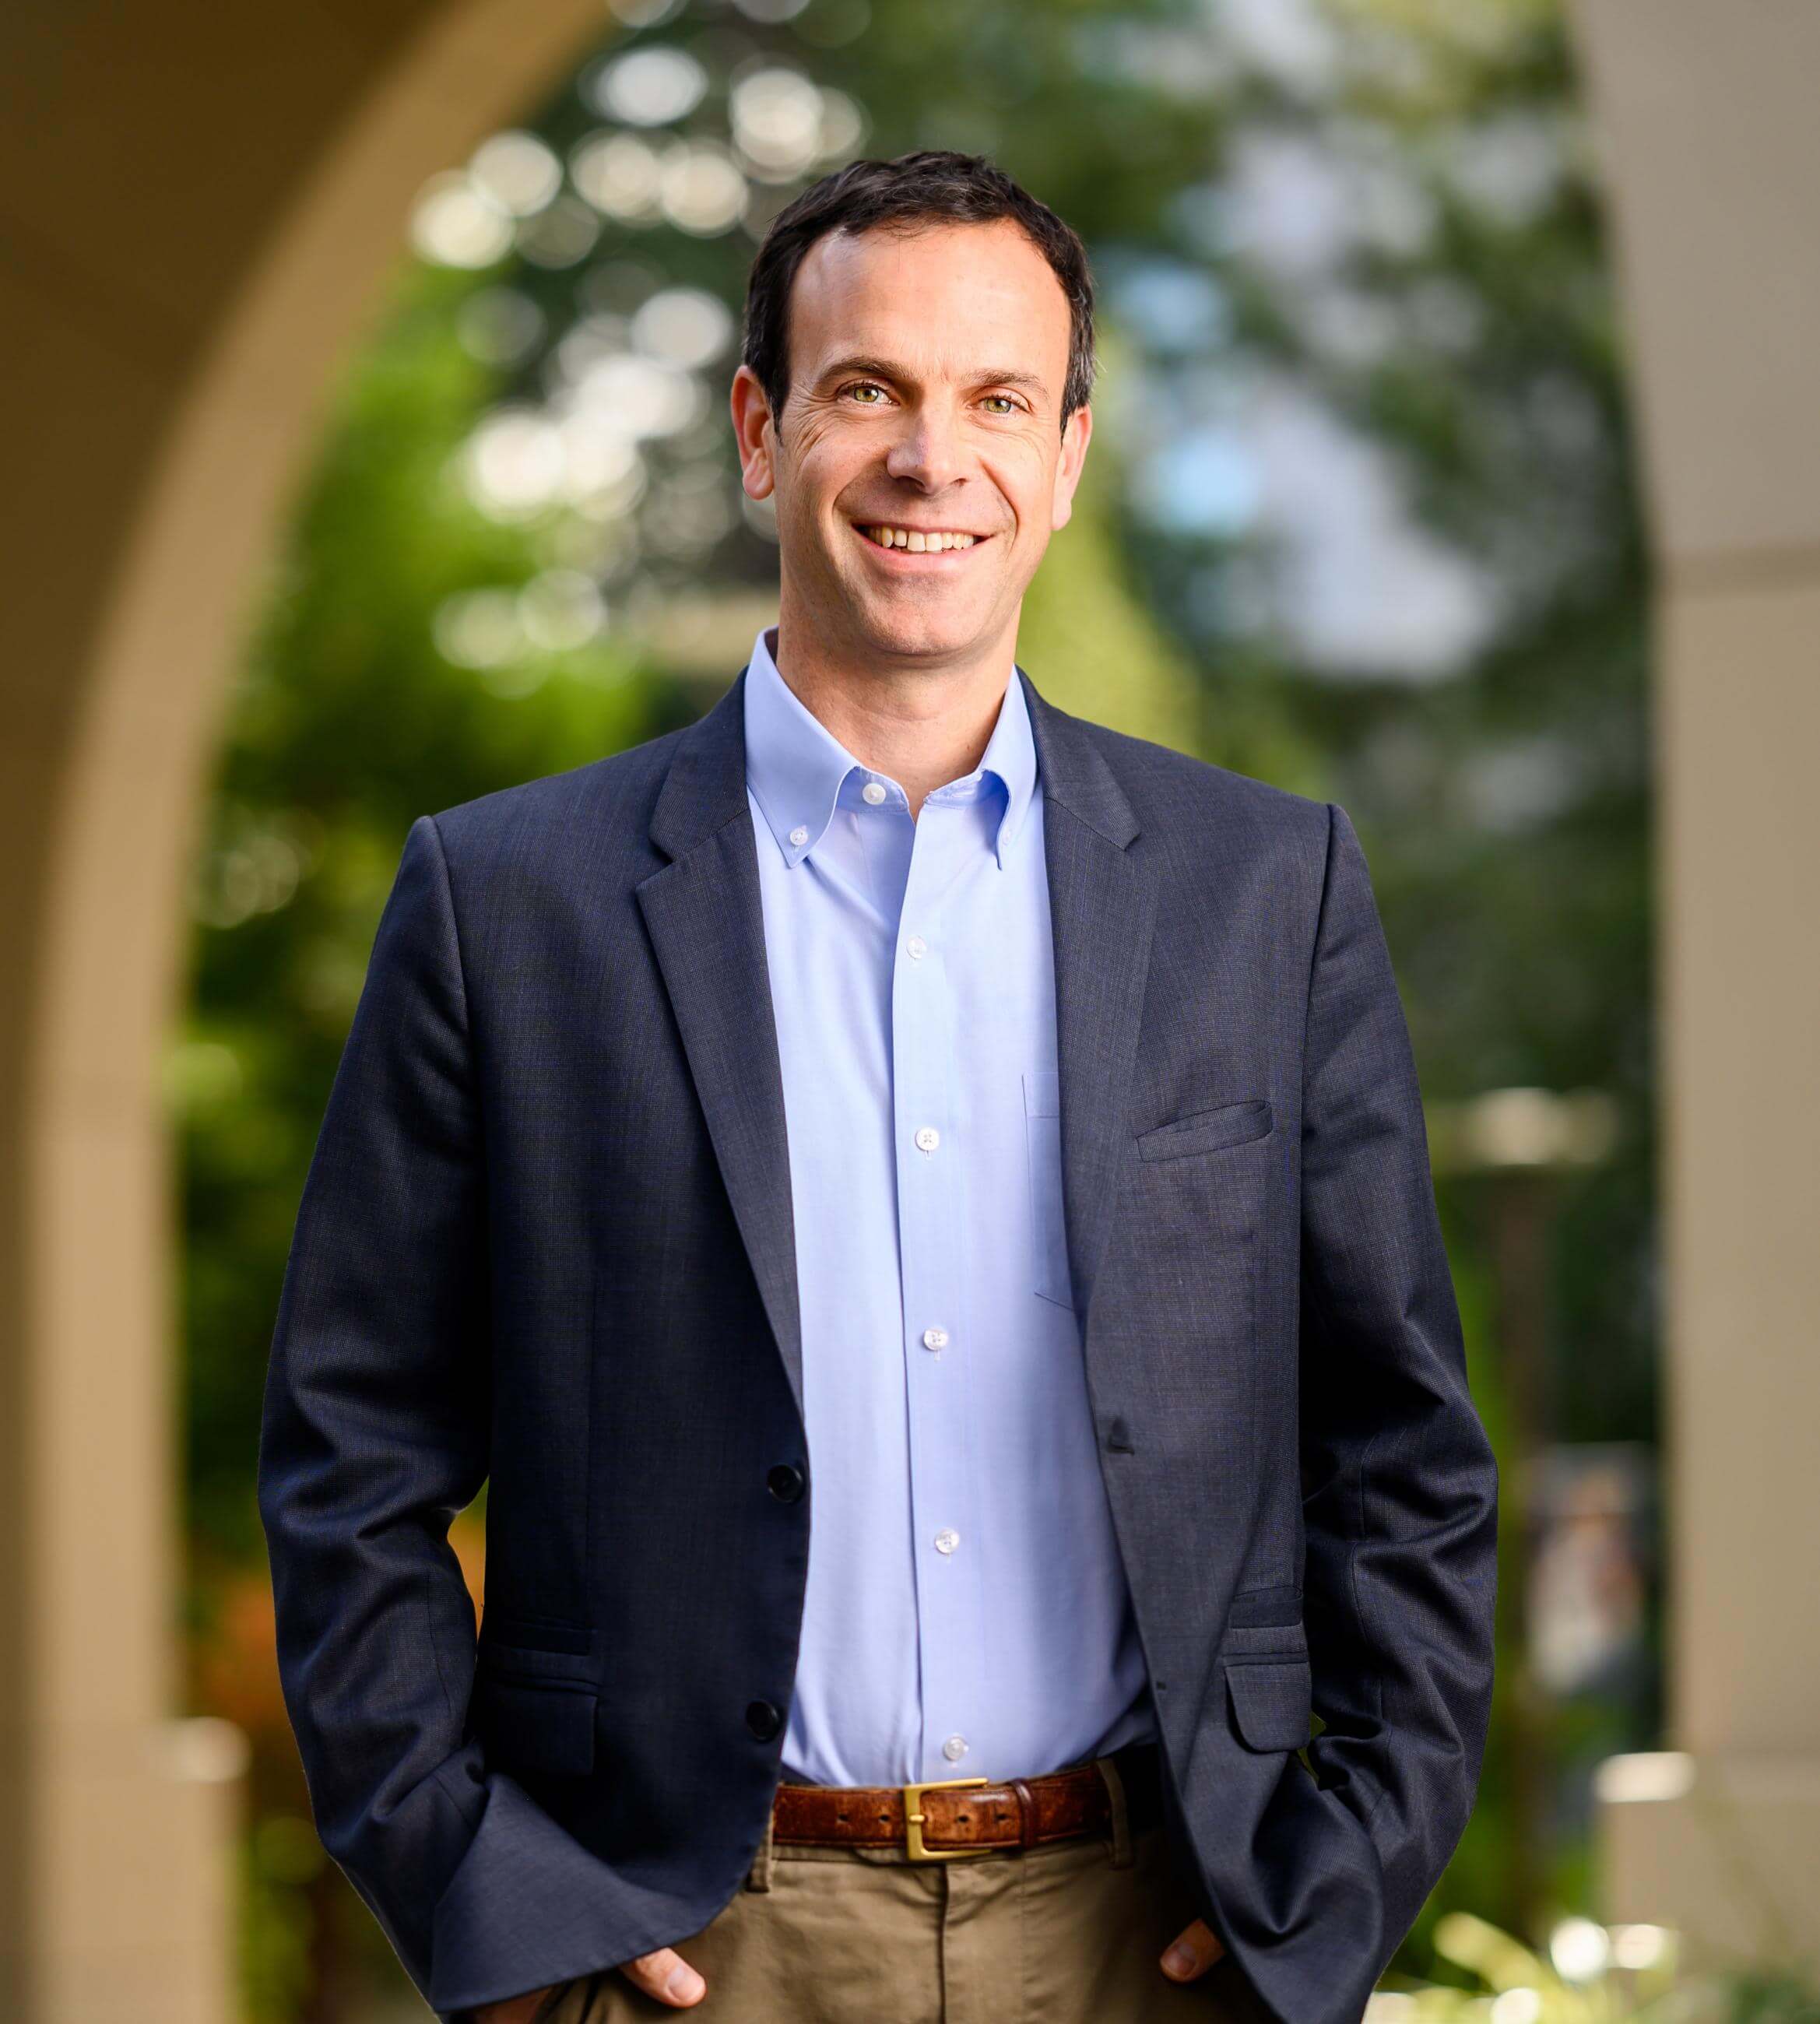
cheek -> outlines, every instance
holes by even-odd
[[[791,438],[790,453],[794,461],[805,464],[824,452],[829,433],[827,419],[812,409],[798,418]]]
[[[1011,446],[993,460],[990,468],[993,481],[1011,506],[1021,526],[1036,522],[1047,528],[1054,501],[1058,460],[1047,455],[1042,448],[1033,442]]]
[[[795,486],[806,510],[814,512],[837,508],[842,496],[857,486],[872,468],[871,460],[837,431],[828,431],[818,440],[805,440],[793,466]]]

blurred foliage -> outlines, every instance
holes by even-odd
[[[1379,1993],[1368,2005],[1366,2024],[1820,2024],[1820,1993],[1811,1962],[1756,1968],[1733,1965],[1682,1972],[1675,1935],[1660,1928],[1635,1925],[1606,1927],[1577,1916],[1558,1923],[1544,1951],[1532,1950],[1511,1934],[1470,1914],[1456,1912],[1442,1916],[1433,1931],[1436,1953],[1469,1978],[1471,1986],[1417,1982]]]
[[[832,158],[752,183],[745,224],[726,231],[590,211],[572,189],[512,222],[500,255],[469,269],[411,258],[332,400],[247,644],[194,868],[190,1006],[167,1062],[182,1161],[193,1701],[241,1722],[255,1741],[244,1984],[249,2019],[349,2018],[398,1977],[369,1919],[303,1832],[309,1812],[277,1690],[252,1478],[263,1363],[300,1189],[381,906],[415,816],[633,744],[696,717],[739,669],[776,572],[767,515],[742,497],[724,405],[747,267],[768,217],[831,160],[933,145],[985,150],[1083,231],[1101,282],[1103,345],[1095,438],[1076,515],[1027,598],[1018,657],[1042,691],[1066,707],[1347,807],[1364,838],[1430,1102],[1515,1084],[1610,1091],[1626,1127],[1616,1157],[1560,1187],[1548,1268],[1550,1432],[1561,1441],[1655,1439],[1646,579],[1602,225],[1561,17],[1546,0],[1351,0],[1213,7],[1198,0],[934,0],[913,10],[828,0],[761,22],[718,0],[642,9],[520,130],[569,173],[591,141],[727,148],[740,86],[771,72],[807,79],[860,120]],[[692,387],[698,404],[582,500],[523,490],[590,367],[639,350],[641,308],[683,289],[722,305],[724,339],[663,383]],[[1505,1724],[1517,1655],[1506,1652],[1477,1815],[1396,1970],[1438,1972],[1436,1919],[1452,1907],[1510,1920]],[[1448,1176],[1439,1186],[1479,1406],[1506,1454],[1506,1385],[1492,1258],[1496,1199],[1481,1181]],[[1655,1703],[1591,1699],[1558,1713],[1558,1747],[1580,1766],[1551,1828],[1550,1898],[1565,1908],[1586,1894],[1585,1766],[1601,1752],[1654,1740]],[[688,108],[649,129],[602,114],[609,64],[640,49],[679,52],[706,81]],[[1345,551],[1331,515],[1348,485],[1380,489],[1400,544]],[[1469,614],[1451,653],[1425,654],[1432,596]],[[457,1536],[478,1592],[482,1535],[471,1512]],[[1324,444],[1328,482],[1285,458]]]

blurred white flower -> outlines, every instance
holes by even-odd
[[[745,210],[749,191],[746,179],[728,151],[715,142],[674,142],[661,156],[659,199],[665,215],[679,229],[697,236],[714,236],[737,224]]]
[[[821,92],[810,79],[795,69],[769,64],[747,73],[735,83],[729,95],[733,139],[756,171],[770,180],[784,180],[802,172],[821,152],[824,111]]]
[[[665,288],[648,299],[632,317],[630,339],[637,350],[685,370],[706,367],[721,354],[734,335],[734,317],[719,298],[703,290],[684,286]]]
[[[588,203],[607,216],[632,222],[654,217],[658,211],[661,174],[658,156],[650,145],[635,135],[601,133],[593,134],[578,145],[571,156],[570,173],[576,189]]]
[[[706,72],[697,60],[684,51],[665,45],[635,50],[606,64],[593,75],[586,88],[594,103],[609,116],[636,125],[657,126],[674,122],[693,110],[705,94],[709,82]]]
[[[461,170],[449,170],[431,178],[420,189],[413,207],[410,222],[410,240],[421,258],[442,266],[465,269],[483,269],[504,258],[513,245],[512,217]]]
[[[495,134],[477,148],[470,160],[468,173],[475,186],[509,214],[520,218],[530,216],[551,202],[561,186],[562,168],[555,154],[540,138],[518,129]]]

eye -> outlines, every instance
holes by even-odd
[[[1018,405],[1012,397],[1002,394],[995,394],[985,397],[987,401],[994,401],[1005,403],[1004,407],[996,411],[1000,412],[1016,412]]]
[[[850,383],[841,390],[842,396],[868,393],[883,396],[886,391],[878,383],[860,382]],[[875,401],[860,401],[858,405],[875,405],[880,404]]]

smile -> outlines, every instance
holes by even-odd
[[[990,539],[990,536],[960,530],[901,528],[882,523],[854,523],[856,531],[873,548],[908,554],[932,556],[965,552]]]

